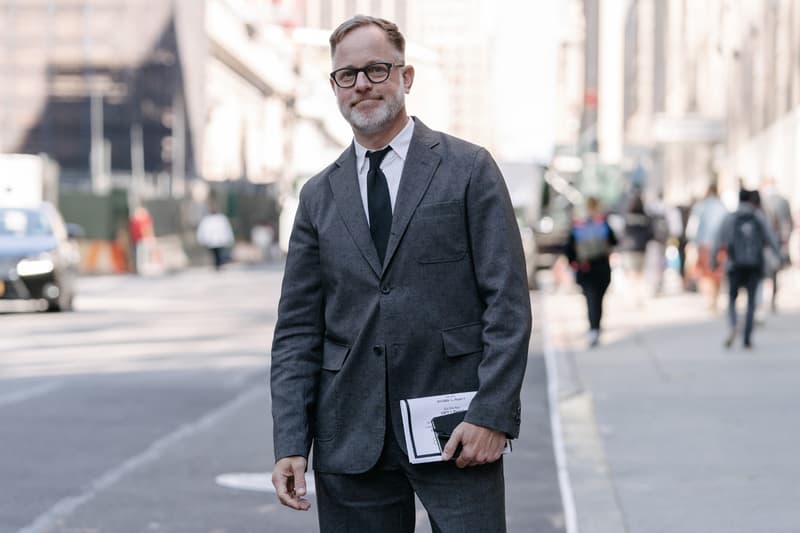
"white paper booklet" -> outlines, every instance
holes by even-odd
[[[410,463],[415,464],[442,461],[442,452],[432,426],[431,421],[434,417],[467,410],[472,399],[476,395],[477,391],[466,392],[401,400],[400,404],[407,449]],[[504,453],[508,453],[511,446],[507,444]]]

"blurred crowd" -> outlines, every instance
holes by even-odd
[[[589,197],[574,222],[565,255],[578,284],[586,297],[589,322],[589,343],[594,346],[599,342],[603,295],[613,280],[632,306],[644,307],[647,299],[667,292],[690,291],[703,293],[710,312],[717,313],[721,291],[728,295],[727,318],[729,328],[724,342],[729,348],[741,332],[743,347],[751,348],[753,324],[763,320],[765,315],[778,310],[781,272],[800,257],[800,240],[796,234],[790,202],[777,190],[774,179],[765,176],[758,189],[746,189],[741,179],[736,203],[730,206],[722,200],[714,182],[708,187],[705,196],[688,205],[671,205],[658,196],[648,197],[640,187],[633,186],[620,203],[612,209],[604,209],[596,198]],[[738,319],[736,308],[737,297],[741,289],[747,290],[747,303],[743,328]]]

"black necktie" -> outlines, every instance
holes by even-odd
[[[370,166],[367,176],[367,187],[368,207],[371,235],[381,263],[383,263],[392,222],[392,210],[388,186],[385,175],[380,169],[380,165],[386,154],[390,151],[392,147],[388,146],[382,150],[373,152],[369,150],[366,155],[370,162]]]

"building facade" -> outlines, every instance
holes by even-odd
[[[256,3],[227,0],[205,0],[205,23],[208,53],[205,62],[205,113],[202,168],[203,177],[212,182],[241,181],[257,184],[269,184],[291,179],[290,151],[291,153],[296,82],[295,47],[291,37],[291,25],[282,12],[267,2]]]
[[[113,187],[129,188],[146,195],[182,197],[190,191],[186,184],[193,180],[266,184],[285,179],[291,152],[292,110],[295,98],[295,47],[280,10],[270,3],[227,0],[0,0],[0,23],[5,31],[0,43],[0,152],[46,153],[60,165],[63,184],[102,193]]]
[[[417,70],[417,80],[408,100],[410,110],[422,117],[429,125],[491,148],[495,145],[493,111],[492,72],[494,25],[496,6],[479,0],[427,0],[423,2],[413,2],[406,0],[296,0],[300,26],[330,32],[340,23],[356,14],[366,14],[388,19],[396,23],[407,38],[407,56]]]
[[[726,104],[727,134],[724,153],[718,165],[732,185],[741,177],[747,186],[754,187],[766,176],[773,177],[782,191],[791,198],[796,208],[800,203],[800,117],[800,5],[790,0],[759,2],[748,2],[741,0],[717,0],[717,22],[707,21],[708,26],[714,25],[720,28],[720,39],[717,52],[724,63],[725,77],[724,100]]]
[[[642,164],[646,184],[654,194],[661,193],[673,204],[688,203],[700,196],[708,185],[716,180],[727,197],[734,197],[740,183],[751,188],[759,187],[766,177],[774,178],[783,194],[800,204],[800,185],[795,177],[800,171],[800,64],[797,60],[800,48],[800,5],[790,0],[713,0],[695,3],[684,0],[627,0],[622,24],[625,39],[621,71],[610,73],[622,79],[624,164],[630,164],[632,157]],[[582,0],[585,45],[583,63],[585,96],[579,134],[572,141],[590,151],[592,139],[602,144],[602,136],[595,135],[596,107],[608,96],[596,91],[597,57],[604,45],[599,23],[605,3],[600,0]],[[562,70],[577,69],[575,60],[562,60]]]
[[[202,7],[190,1],[128,0],[4,0],[0,5],[0,26],[4,28],[0,51],[0,149],[4,152],[47,153],[61,166],[63,180],[84,184],[100,191],[110,188],[113,174],[138,172],[150,176],[165,175],[168,188],[180,188],[185,176],[197,174],[203,121],[203,47]]]

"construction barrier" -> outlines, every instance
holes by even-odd
[[[117,241],[99,240],[83,240],[79,242],[80,255],[81,257],[80,268],[81,272],[85,273],[100,274],[119,274],[129,272],[127,251]]]
[[[141,240],[135,245],[135,250],[136,273],[140,275],[147,276],[159,275],[165,273],[165,267],[162,253],[157,239],[153,237],[149,237]]]

